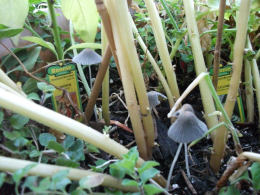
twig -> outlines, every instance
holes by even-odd
[[[102,59],[101,66],[100,64],[99,68],[94,85],[87,105],[85,109],[86,122],[88,123],[90,120],[93,113],[94,107],[102,85],[103,80],[105,75],[108,68],[109,62],[112,55],[111,49],[110,49],[109,45],[108,45],[105,51],[105,53]]]
[[[215,49],[214,54],[214,67],[213,80],[213,84],[215,88],[216,90],[217,88],[218,81],[219,65],[220,61],[221,45],[222,36],[224,20],[224,16],[226,3],[226,0],[221,0],[220,3],[219,8],[218,25],[217,37]]]
[[[197,194],[197,192],[189,180],[187,176],[183,170],[182,169],[180,170],[183,177],[189,189],[191,190],[192,194]]]

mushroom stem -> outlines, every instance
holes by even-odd
[[[188,157],[188,152],[186,151],[188,151],[187,147],[187,143],[184,143],[185,157],[185,162],[187,174],[187,175],[189,179],[191,175],[190,174],[189,166]]]
[[[176,153],[172,162],[168,176],[166,188],[167,192],[169,190],[170,182],[170,181],[174,167],[176,163],[180,153],[181,149],[183,145],[183,143],[179,143],[179,145]]]

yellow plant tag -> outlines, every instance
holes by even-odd
[[[226,65],[224,68],[220,63],[220,66],[218,78],[218,84],[217,89],[216,91],[219,96],[223,96],[225,100],[226,97],[225,97],[228,93],[231,78],[232,66],[233,65]],[[245,120],[245,115],[242,100],[240,93],[239,95],[238,93],[237,100],[235,108],[235,111],[237,111],[240,117],[240,120],[236,122],[244,122]],[[213,69],[211,67],[210,72],[211,78],[213,74]]]
[[[65,64],[67,65],[59,66],[61,65],[56,65],[52,66],[47,69],[47,78],[50,83],[58,87],[60,87],[65,89],[69,92],[71,100],[70,102],[68,98],[64,96],[62,90],[60,90],[56,89],[53,93],[52,100],[54,110],[69,117],[76,119],[78,119],[78,114],[71,103],[71,101],[72,101],[74,105],[76,105],[78,109],[82,111],[82,107],[81,102],[77,77],[76,68],[74,64]]]

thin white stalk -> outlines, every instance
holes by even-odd
[[[184,143],[185,157],[185,162],[187,174],[188,178],[192,177],[191,176],[189,168],[188,154],[187,143]]]
[[[260,154],[259,153],[249,152],[244,152],[240,154],[239,157],[243,157],[252,161],[255,161],[260,163]]]
[[[166,188],[167,192],[169,190],[170,182],[173,170],[176,163],[178,159],[181,149],[183,145],[183,143],[179,143],[179,145],[173,160],[169,171],[167,182]]]

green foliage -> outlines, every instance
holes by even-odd
[[[39,141],[41,145],[47,147],[50,141],[56,141],[56,137],[49,133],[43,133],[39,135]]]
[[[0,24],[0,40],[4,38],[7,38],[12,37],[22,32],[24,30],[21,28],[10,28],[2,24]]]
[[[156,162],[152,161],[148,161],[144,163],[141,167],[137,169],[135,168],[137,160],[138,160],[139,156],[139,154],[137,150],[137,147],[132,147],[127,154],[123,155],[123,159],[115,163],[110,165],[110,170],[109,170],[111,175],[124,180],[122,182],[123,185],[130,186],[134,186],[138,187],[143,190],[148,194],[153,195],[151,194],[156,194],[162,192],[162,189],[159,188],[152,184],[148,184],[149,179],[152,179],[155,175],[159,174],[159,171],[153,167],[160,165]],[[122,179],[126,176],[126,175],[131,177],[133,179]]]
[[[29,118],[23,116],[18,114],[15,114],[11,116],[10,121],[11,124],[14,129],[20,129],[29,122]]]
[[[0,189],[3,184],[5,180],[6,174],[4,173],[0,173]]]

